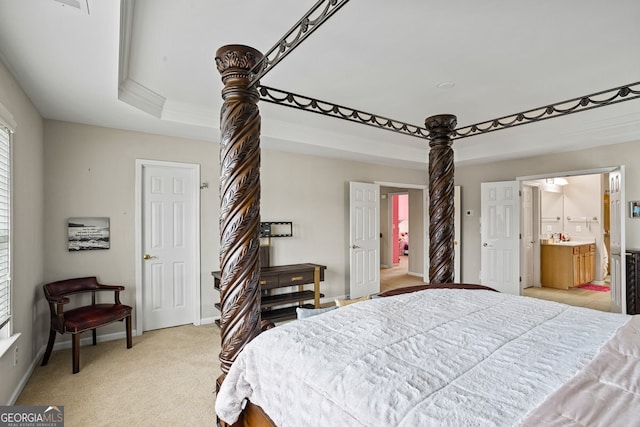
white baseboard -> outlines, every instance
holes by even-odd
[[[215,321],[220,319],[220,316],[214,316],[212,317],[202,318],[200,322],[201,325],[210,324],[214,323]]]
[[[104,342],[126,338],[126,332],[124,331],[119,332],[97,336],[97,343]],[[54,343],[53,351],[70,348],[72,347],[72,340],[67,340]],[[87,336],[80,339],[80,346],[89,345],[93,343],[91,334],[86,334]],[[132,332],[132,337],[138,335],[135,329]],[[65,336],[72,336],[69,334],[65,334]],[[61,337],[57,337],[58,340]]]
[[[350,297],[346,294],[344,295],[335,296],[322,298],[320,300],[321,305],[322,304],[330,302],[335,302],[335,300],[342,299],[347,299]]]
[[[407,274],[413,276],[423,278],[423,273],[409,272],[407,272]]]
[[[23,376],[17,385],[16,388],[11,396],[9,401],[6,405],[13,406],[22,392],[28,381],[36,368],[39,364],[44,353],[46,346],[42,346],[38,352]]]

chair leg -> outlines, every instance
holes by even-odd
[[[43,359],[41,365],[42,366],[48,365],[47,364],[49,359],[53,348],[57,333],[55,330],[50,330],[50,333],[48,342]]]
[[[80,340],[80,333],[74,333],[76,334],[72,334],[72,348],[73,370],[73,374],[75,374],[79,372],[79,362]]]
[[[132,328],[131,315],[130,315],[125,318],[126,327],[127,347],[127,348],[131,348],[132,346]]]
[[[96,328],[94,328],[93,330],[92,328],[92,333],[93,345],[95,346],[97,343],[97,337]]]

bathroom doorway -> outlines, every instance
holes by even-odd
[[[569,173],[535,179],[523,179],[522,216],[522,230],[532,229],[531,238],[526,237],[527,233],[523,234],[522,248],[530,242],[531,250],[521,250],[521,278],[521,295],[562,302],[572,305],[592,308],[603,311],[611,311],[610,265],[612,261],[610,246],[611,233],[609,195],[609,173],[587,173],[573,174]],[[549,265],[545,265],[545,257],[540,254],[544,244],[577,245],[581,243],[587,243],[593,246],[594,252],[592,258],[584,263],[589,265],[588,283],[568,283],[566,288],[557,289],[554,285],[542,283],[549,280]],[[557,266],[551,266],[553,271],[558,271]],[[532,197],[524,197],[528,193]]]

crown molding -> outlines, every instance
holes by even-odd
[[[158,118],[162,118],[162,113],[166,98],[129,77],[130,58],[134,8],[134,0],[121,0],[120,19],[120,38],[118,80],[118,98],[119,100]]]
[[[638,128],[640,128],[640,112],[632,112],[630,113],[622,114],[594,121],[586,125],[580,130],[568,132],[565,132],[561,135],[568,136],[588,136],[596,134],[606,133],[616,135],[616,134],[637,133]]]
[[[0,104],[0,125],[3,125],[7,127],[11,133],[15,132],[17,125],[13,116],[9,111],[1,102]]]
[[[219,128],[219,109],[214,109],[200,108],[196,107],[192,104],[184,103],[177,101],[167,99],[164,104],[162,111],[162,120],[215,129]]]

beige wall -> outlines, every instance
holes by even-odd
[[[219,164],[218,145],[210,142],[198,141],[56,121],[46,121],[45,207],[47,212],[45,223],[45,277],[47,281],[94,275],[103,283],[122,284],[127,288],[122,300],[135,307],[135,159],[159,160],[199,164],[201,168],[201,181],[210,183],[209,188],[201,191],[201,276],[202,315],[206,318],[215,315],[211,306],[214,298],[210,272],[218,266],[217,251],[218,198],[217,187]],[[69,217],[110,217],[110,250],[69,252],[67,248],[67,221]],[[124,330],[119,323],[100,329],[104,333]],[[64,336],[57,339],[62,342],[70,337]]]
[[[45,211],[43,206],[44,194],[44,184],[43,123],[39,114],[4,66],[0,62],[0,103],[9,111],[16,123],[16,131],[12,140],[13,158],[13,206],[12,229],[13,233],[12,274],[13,303],[12,326],[14,332],[22,334],[18,340],[0,360],[0,404],[7,404],[18,396],[13,395],[19,384],[27,379],[32,362],[46,340],[49,317],[47,308],[42,299],[42,286],[44,275],[44,253],[43,228]],[[19,360],[17,366],[13,365],[14,347],[18,347]]]
[[[598,174],[588,175],[567,178],[569,184],[563,187],[564,203],[563,232],[569,235],[572,240],[580,240],[595,241],[595,280],[603,281],[605,277],[602,260],[604,256],[603,213],[603,192],[601,188],[602,176]],[[567,217],[585,217],[591,219],[595,217],[597,221],[587,222],[568,221]]]
[[[47,281],[86,275],[97,275],[104,283],[121,283],[128,287],[123,300],[135,306],[135,265],[134,242],[135,160],[139,158],[201,164],[201,181],[210,183],[209,188],[201,191],[201,315],[204,319],[219,315],[212,305],[219,299],[212,285],[211,271],[219,269],[219,198],[217,185],[219,173],[219,148],[217,143],[190,140],[55,121],[45,121],[46,147],[46,180],[45,276]],[[348,294],[348,181],[382,181],[421,184],[426,180],[426,171],[406,170],[263,149],[261,171],[261,220],[266,221],[293,221],[293,237],[272,239],[271,265],[311,262],[327,265],[322,291],[328,297]],[[110,218],[111,234],[111,249],[104,251],[67,252],[66,225],[68,217],[105,216]],[[103,333],[122,330],[118,324],[103,329]]]
[[[620,165],[625,165],[626,201],[640,199],[640,142],[630,142],[628,143],[535,157],[525,159],[487,163],[486,164],[456,167],[455,184],[462,186],[462,211],[473,209],[474,216],[463,216],[462,258],[464,262],[462,268],[462,281],[474,283],[479,281],[480,267],[480,183],[484,182],[513,180],[518,177],[546,174],[554,174],[558,172],[588,170]],[[631,219],[626,215],[626,248],[640,248],[640,220]]]
[[[13,115],[18,125],[14,140],[14,231],[13,284],[14,330],[23,334],[18,342],[20,361],[14,368],[12,351],[0,359],[0,402],[9,402],[46,342],[49,314],[43,300],[41,286],[46,281],[82,275],[96,275],[105,282],[122,283],[128,288],[123,300],[135,306],[134,201],[135,159],[152,159],[201,164],[201,181],[211,183],[201,194],[201,289],[203,318],[217,316],[213,304],[219,297],[213,290],[210,272],[219,268],[218,201],[219,144],[54,121],[43,121],[29,100],[6,70],[0,64],[0,101]],[[424,185],[427,181],[427,171],[397,168],[266,150],[262,152],[262,221],[293,221],[294,237],[273,239],[272,264],[311,262],[326,264],[327,270],[322,290],[328,298],[348,294],[348,181],[391,182]],[[474,210],[474,216],[463,216],[462,259],[462,281],[477,282],[480,262],[479,238],[480,182],[506,180],[521,176],[622,165],[626,166],[626,200],[640,200],[640,143],[630,143],[549,156],[456,168],[456,185],[462,186],[462,210]],[[111,250],[68,253],[66,246],[66,220],[72,216],[108,216],[111,220]],[[626,219],[627,247],[640,247],[640,220]]]
[[[262,158],[262,202],[261,213],[263,221],[294,221],[294,238],[272,238],[272,265],[302,262],[312,262],[326,265],[327,269],[322,290],[327,297],[347,295],[349,291],[348,275],[349,263],[349,221],[348,214],[350,181],[371,182],[378,181],[421,185],[426,184],[427,171],[393,168],[369,164],[264,150]]]

